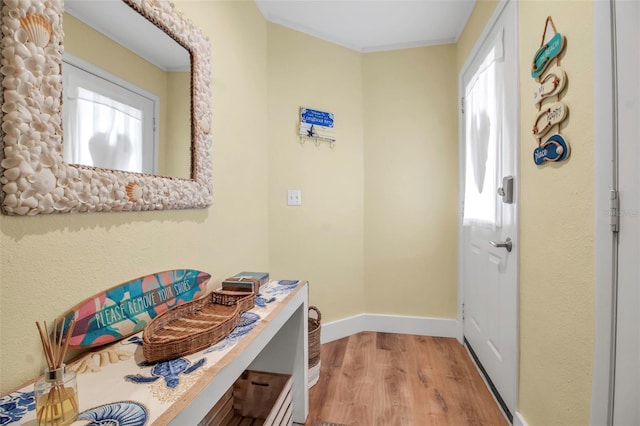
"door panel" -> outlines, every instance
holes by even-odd
[[[516,1],[509,1],[482,43],[476,56],[462,72],[461,77],[465,98],[463,137],[465,144],[465,210],[475,198],[467,196],[468,185],[475,185],[483,197],[490,196],[496,207],[495,221],[486,221],[481,213],[476,216],[482,220],[467,219],[465,211],[462,228],[461,271],[464,296],[464,336],[510,412],[515,413],[517,399],[517,352],[518,296],[517,273],[518,260],[517,207],[518,199],[516,190],[513,203],[504,203],[497,192],[504,176],[515,176],[514,188],[518,188],[518,93]],[[490,69],[486,62],[494,53],[498,62],[496,84],[488,84],[479,95],[474,95],[475,83],[482,81],[481,73]],[[493,171],[470,172],[479,162],[469,156],[477,156],[479,152],[485,156],[489,165],[493,154],[496,160]],[[497,104],[487,106],[490,125],[483,125],[484,105],[476,106],[477,100],[497,100]],[[510,252],[504,248],[491,246],[490,241],[505,242],[509,237],[514,243]],[[477,176],[491,176],[492,181],[478,185]],[[483,137],[492,141],[483,146]],[[474,98],[474,106],[469,104],[470,96]],[[472,144],[481,144],[479,149]]]

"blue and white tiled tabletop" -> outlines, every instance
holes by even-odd
[[[81,413],[75,425],[124,424],[131,426],[151,424],[175,403],[229,352],[244,339],[246,335],[277,309],[281,302],[302,285],[301,281],[274,280],[261,287],[254,309],[243,314],[237,327],[222,341],[198,353],[163,362],[149,364],[143,359],[141,333],[86,354],[68,367],[77,372],[78,392]],[[15,424],[27,424],[36,425],[33,384],[0,398],[0,425]]]

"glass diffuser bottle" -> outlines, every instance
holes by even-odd
[[[74,422],[79,414],[78,405],[78,399],[76,374],[73,370],[66,371],[66,367],[63,363],[60,368],[52,369],[46,368],[43,376],[36,382],[35,387],[36,413],[38,425],[43,426],[59,426],[68,425]]]
[[[54,323],[52,336],[47,331],[46,321],[43,328],[36,322],[40,336],[47,366],[44,371],[44,376],[37,381],[34,386],[37,422],[39,426],[59,426],[68,425],[74,422],[78,416],[79,410],[76,373],[72,370],[67,371],[64,360],[70,337],[75,326],[75,320],[71,321],[65,331],[65,322],[56,320]]]

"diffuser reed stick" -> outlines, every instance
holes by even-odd
[[[43,326],[36,322],[47,366],[44,377],[36,383],[35,389],[36,397],[36,413],[38,424],[42,426],[58,426],[71,424],[78,416],[78,399],[74,372],[66,372],[64,361],[70,338],[76,323],[74,318],[64,333],[64,320],[59,321],[55,319],[53,326],[53,331],[49,335],[46,321]]]

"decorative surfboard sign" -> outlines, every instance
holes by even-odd
[[[560,134],[555,134],[550,137],[540,146],[534,149],[533,155],[534,163],[537,165],[541,165],[547,162],[558,162],[566,160],[570,154],[570,147],[568,143]]]
[[[63,314],[65,332],[73,318],[77,322],[68,343],[72,347],[95,347],[114,342],[130,336],[144,329],[154,317],[174,307],[189,302],[206,294],[206,287],[211,277],[209,273],[188,269],[180,269],[161,272],[137,278],[90,297]]]

